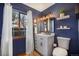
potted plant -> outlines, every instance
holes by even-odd
[[[65,14],[65,9],[63,8],[61,9],[60,9],[59,13],[60,11],[60,17],[63,17]]]

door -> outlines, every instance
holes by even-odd
[[[37,42],[38,46],[38,52],[42,54],[43,56],[43,48],[44,50],[43,45],[43,37],[42,36],[38,36],[39,40],[38,38],[38,44]]]

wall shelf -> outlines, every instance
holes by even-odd
[[[68,15],[61,17],[57,18],[57,20],[61,20],[70,18],[70,15]]]
[[[69,29],[71,28],[56,28],[59,30],[64,30]]]

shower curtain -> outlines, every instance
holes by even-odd
[[[29,54],[33,52],[34,48],[34,47],[33,34],[33,22],[32,15],[32,11],[30,9],[27,13],[27,14],[26,27],[26,54]]]
[[[4,56],[12,56],[13,53],[11,52],[13,51],[12,48],[13,44],[12,46],[12,6],[8,3],[7,2],[4,6],[3,18],[3,22],[2,33],[1,46],[1,55]]]

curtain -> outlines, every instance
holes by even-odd
[[[27,14],[26,27],[26,53],[29,54],[33,52],[34,48],[34,47],[33,34],[33,22],[32,15],[32,11],[30,9],[27,13]]]
[[[13,51],[12,48],[13,44],[12,46],[12,6],[8,3],[6,3],[4,7],[3,20],[3,24],[2,33],[1,46],[1,52],[2,56],[6,56],[14,54],[11,52]]]

